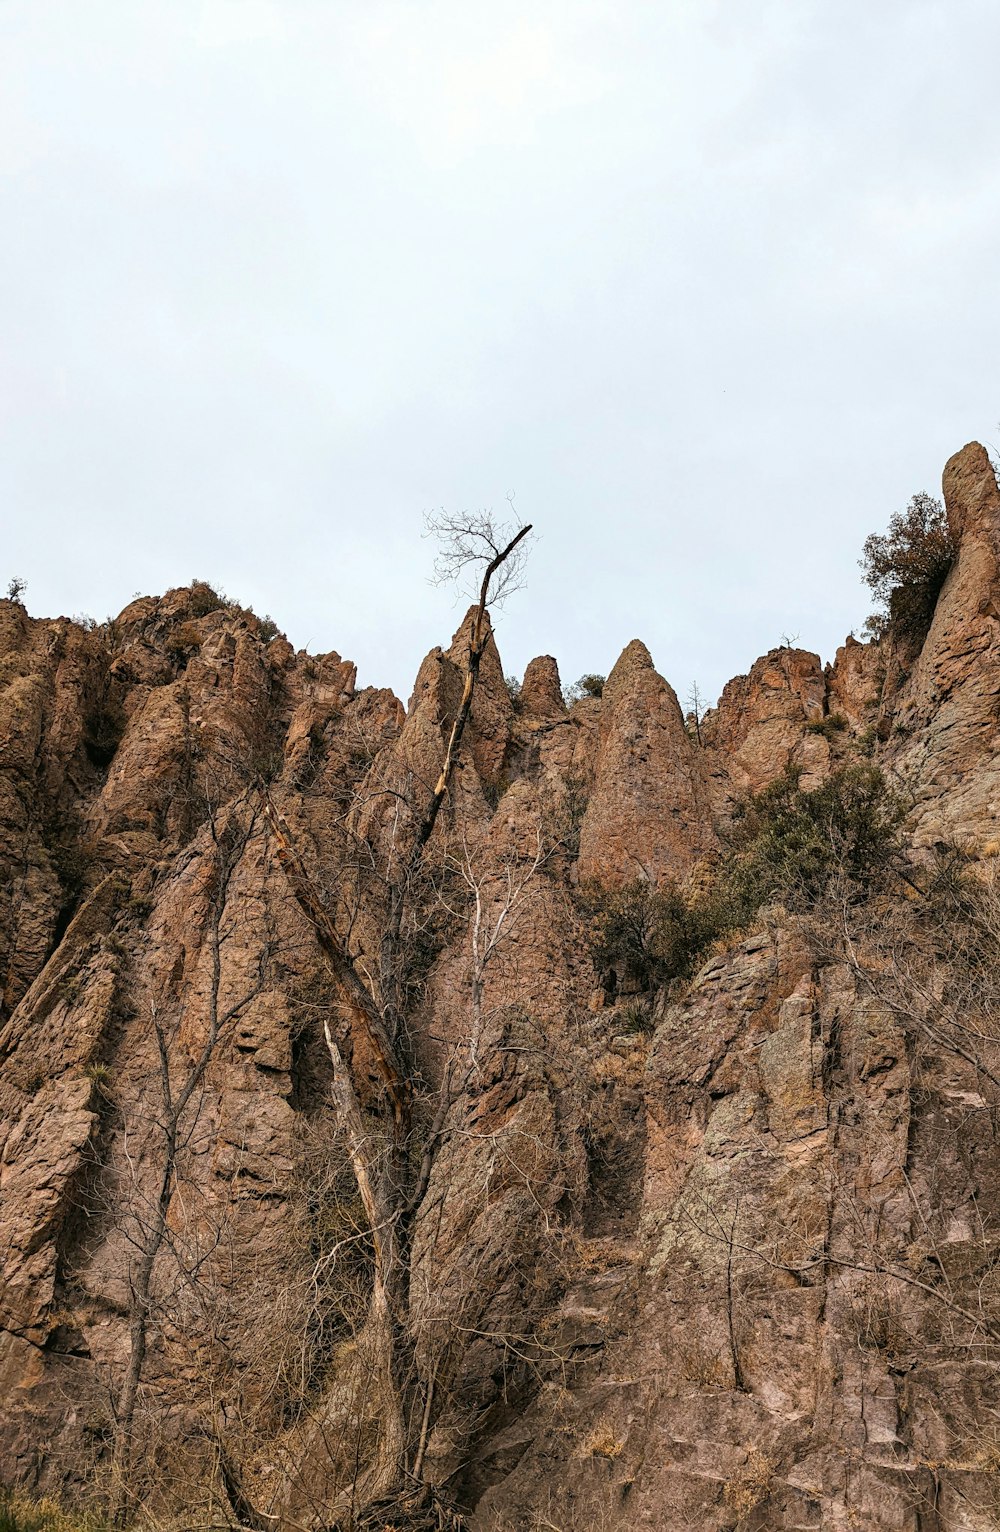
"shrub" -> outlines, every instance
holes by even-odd
[[[14,1491],[0,1489],[0,1532],[105,1532],[109,1524],[95,1512],[81,1511],[69,1512],[50,1499],[35,1500]]]
[[[504,677],[505,686],[511,701],[516,711],[520,703],[522,688],[522,682],[520,678],[513,674]]]
[[[280,631],[277,623],[273,620],[268,613],[259,622],[258,635],[264,643],[270,643],[274,638],[278,636]]]
[[[788,768],[780,778],[736,806],[722,855],[706,885],[686,891],[674,882],[661,887],[641,879],[613,889],[594,881],[581,886],[576,898],[589,923],[590,955],[610,1000],[622,993],[647,993],[675,980],[690,978],[715,942],[750,924],[763,906],[779,899],[792,908],[806,909],[818,902],[836,880],[846,880],[849,893],[871,892],[891,878],[901,855],[902,800],[889,787],[881,771],[869,763],[855,763],[838,768],[814,791],[801,789],[799,768]]]
[[[592,698],[599,699],[603,694],[606,676],[595,673],[587,673],[580,677],[578,681],[566,688],[564,699],[568,707],[582,698]]]
[[[800,769],[789,767],[780,778],[738,805],[730,829],[723,878],[727,903],[736,922],[751,918],[763,904],[779,897],[792,904],[815,902],[839,874],[867,891],[884,879],[898,858],[904,805],[890,789],[881,770],[870,763],[855,763],[838,768],[815,790],[805,791],[800,787]]]
[[[836,712],[807,721],[805,728],[807,733],[819,735],[829,740],[833,739],[836,734],[844,730],[847,726],[847,719],[843,714]]]
[[[754,1510],[770,1497],[776,1466],[775,1460],[754,1448],[748,1454],[745,1464],[726,1482],[724,1490],[725,1497],[741,1522],[746,1520]]]
[[[196,621],[184,621],[174,628],[167,643],[167,651],[172,661],[177,664],[184,664],[189,657],[200,649],[202,641],[202,635]]]
[[[571,770],[563,780],[561,801],[556,812],[553,828],[553,839],[571,858],[579,855],[583,822],[589,801],[588,781],[580,774]]]
[[[641,999],[633,998],[620,1007],[615,1014],[616,1025],[624,1035],[648,1035],[654,1031],[653,1011],[649,1003]]]
[[[886,535],[872,534],[866,539],[860,564],[865,580],[881,609],[869,618],[865,627],[872,636],[878,639],[889,633],[914,643],[924,640],[941,588],[957,553],[942,503],[924,492],[913,496],[906,510],[892,515]]]
[[[190,611],[196,619],[232,605],[225,594],[215,589],[212,585],[205,581],[194,579],[191,583]]]
[[[582,909],[589,918],[590,953],[595,967],[611,994],[621,991],[650,991],[676,978],[690,977],[701,954],[718,932],[713,912],[687,898],[675,883],[659,888],[646,880],[638,879],[618,889],[610,889],[594,881],[582,886],[578,897]]]
[[[26,581],[19,577],[12,577],[8,585],[6,595],[6,599],[19,605],[23,605],[23,596],[27,586]]]

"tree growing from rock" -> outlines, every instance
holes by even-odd
[[[489,609],[518,586],[530,526],[499,528],[489,517],[455,518],[437,516],[427,524],[441,542],[436,578],[460,583],[474,576],[476,600],[466,628],[461,691],[448,734],[437,779],[426,787],[412,780],[383,789],[394,815],[383,847],[377,844],[377,830],[356,836],[363,843],[356,865],[365,864],[376,893],[382,927],[377,963],[373,967],[355,950],[295,843],[294,835],[268,788],[260,791],[276,855],[294,899],[312,925],[337,992],[351,1043],[349,1054],[329,1015],[322,1023],[333,1074],[331,1089],[337,1123],[372,1238],[371,1299],[357,1342],[364,1377],[367,1408],[377,1422],[378,1442],[330,1512],[337,1524],[382,1526],[382,1511],[409,1501],[415,1508],[426,1503],[430,1492],[420,1479],[432,1403],[417,1374],[410,1288],[410,1261],[415,1217],[426,1192],[451,1108],[476,1061],[482,1026],[481,1001],[469,1059],[447,1069],[433,1109],[415,1124],[416,1075],[405,1019],[405,926],[419,895],[427,850],[453,783],[491,630]],[[474,922],[475,986],[501,944],[504,920],[491,934]],[[373,1118],[357,1072],[359,1057],[373,1060],[385,1111]],[[508,888],[507,919],[523,892],[523,879],[537,869],[537,861]]]
[[[893,514],[886,534],[870,534],[866,539],[860,564],[865,582],[875,597],[879,609],[865,624],[872,637],[880,638],[890,632],[907,642],[921,642],[928,629],[938,596],[957,553],[942,502],[923,492],[913,495],[905,511]]]

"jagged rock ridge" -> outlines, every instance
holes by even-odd
[[[595,975],[573,891],[579,881],[686,880],[711,856],[732,803],[795,765],[815,785],[861,741],[910,785],[916,848],[957,840],[991,855],[998,832],[1000,495],[985,451],[972,443],[947,464],[943,489],[959,552],[919,655],[850,640],[826,669],[807,651],[777,648],[728,685],[695,739],[641,641],[627,645],[600,697],[564,708],[554,659],[532,661],[515,710],[491,640],[440,841],[443,908],[453,879],[505,877],[526,866],[556,823],[562,849],[523,887],[513,943],[485,974],[483,1064],[456,1102],[415,1223],[411,1282],[421,1335],[415,1362],[428,1403],[422,1469],[479,1527],[980,1529],[997,1525],[996,1346],[964,1332],[949,1347],[925,1266],[888,1296],[866,1269],[860,1225],[888,1228],[902,1258],[928,1241],[949,1285],[992,1282],[999,1194],[995,1090],[970,1063],[921,1041],[862,994],[844,964],[818,962],[794,928],[775,921],[711,957],[681,997],[659,996],[651,1036],[628,1030]],[[323,1027],[337,1009],[313,929],[290,897],[246,782],[264,780],[332,903],[365,884],[357,847],[392,845],[399,794],[436,779],[461,685],[462,633],[421,665],[408,710],[388,691],[356,690],[354,666],[334,654],[308,657],[198,586],[136,601],[103,630],[29,618],[17,603],[0,602],[0,1247],[0,1480],[60,1493],[102,1489],[126,1349],[136,1255],[157,1203],[162,1038],[178,1079],[200,1054],[211,1003],[233,1011],[188,1116],[153,1285],[140,1417],[152,1502],[165,1515],[258,1516],[280,1528],[316,1527],[378,1432],[377,1402],[360,1406],[352,1380],[368,1248],[332,1105]],[[416,932],[411,1028],[421,1076],[432,1088],[471,1035],[469,926],[442,917]],[[239,801],[245,827],[226,887],[213,980],[213,873],[224,812]],[[355,949],[376,964],[381,932],[359,893]],[[781,1251],[797,1242],[830,1257],[806,1281]],[[366,1110],[379,1111],[376,1061],[352,1061],[369,1082]]]

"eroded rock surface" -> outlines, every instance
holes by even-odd
[[[640,641],[625,648],[602,693],[565,708],[555,659],[533,660],[513,701],[491,638],[453,789],[429,847],[431,890],[409,935],[408,1026],[426,1100],[454,1080],[442,1142],[413,1225],[412,1293],[422,1409],[421,1470],[482,1529],[807,1529],[975,1532],[998,1526],[1000,1368],[991,1331],[1000,1219],[995,1038],[963,1052],[872,996],[845,960],[809,947],[779,910],[713,954],[687,988],[659,994],[646,1014],[608,1001],[592,964],[578,885],[683,884],[713,861],[734,802],[795,766],[808,787],[847,759],[876,759],[907,782],[917,848],[958,840],[988,854],[998,831],[1000,499],[986,453],[971,444],[947,464],[944,494],[959,554],[918,655],[850,639],[827,670],[807,650],[775,649],[729,685],[697,734]],[[224,1021],[186,1122],[154,1274],[137,1438],[160,1470],[149,1503],[188,1526],[196,1508],[235,1526],[242,1497],[280,1529],[325,1527],[328,1507],[379,1433],[377,1387],[358,1405],[370,1243],[333,1105],[325,1025],[342,1038],[375,1134],[384,1108],[377,1062],[347,1030],[312,926],[289,894],[261,806],[266,790],[368,971],[385,959],[378,874],[406,849],[405,806],[435,785],[458,704],[467,626],[421,664],[407,710],[388,691],[358,690],[350,661],[303,654],[197,585],[135,602],[103,629],[32,619],[14,602],[0,610],[0,1479],[70,1496],[106,1484],[137,1260],[162,1184],[163,1059],[175,1091],[201,1055],[214,1007]],[[502,914],[511,936],[479,973],[472,910],[488,932]]]

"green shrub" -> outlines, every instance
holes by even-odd
[[[565,689],[564,699],[568,707],[582,698],[601,698],[606,681],[606,676],[595,673],[587,673],[580,677],[578,681]]]
[[[957,552],[942,503],[924,492],[913,496],[906,510],[892,515],[886,535],[872,534],[866,539],[860,564],[865,580],[881,609],[868,618],[866,630],[878,639],[889,633],[906,641],[921,643],[929,627],[936,601]]]
[[[647,880],[638,879],[615,890],[593,881],[583,885],[578,895],[579,905],[588,919],[591,958],[607,989],[613,994],[623,991],[650,991],[674,979],[689,977],[696,967],[697,960],[718,932],[713,910],[687,897],[675,883],[659,888]]]
[[[504,684],[515,712],[520,711],[522,688],[522,680],[515,673],[504,676]]]
[[[842,732],[847,726],[847,719],[842,713],[832,713],[819,718],[811,719],[805,726],[807,733],[819,735],[829,740],[833,739],[837,733]]]
[[[631,999],[621,1006],[615,1014],[615,1022],[623,1035],[649,1035],[654,1031],[653,1012],[648,1002],[640,999]]]
[[[790,768],[774,782],[737,805],[722,854],[707,885],[689,891],[672,882],[659,887],[643,879],[612,889],[593,880],[580,888],[576,899],[588,921],[590,954],[608,996],[650,992],[674,980],[690,978],[713,943],[749,925],[764,905],[780,900],[796,910],[814,906],[836,879],[843,879],[850,893],[870,892],[891,878],[901,853],[902,800],[889,788],[880,769],[868,763],[853,763],[835,770],[816,790],[802,790],[799,769]]]
[[[815,903],[837,875],[868,891],[887,877],[899,855],[904,804],[889,788],[881,769],[869,763],[853,763],[836,769],[818,788],[805,792],[800,786],[800,769],[791,767],[759,793],[738,804],[730,829],[722,879],[726,903],[739,923],[754,916],[761,906],[779,897],[792,905]]]

